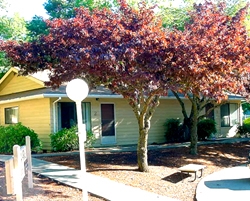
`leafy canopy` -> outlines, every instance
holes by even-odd
[[[91,11],[85,8],[80,8],[76,10],[76,17],[68,19],[56,19],[47,22],[51,32],[46,36],[42,36],[39,40],[28,43],[18,43],[14,41],[2,44],[2,48],[6,51],[13,61],[14,64],[19,66],[24,74],[35,72],[41,70],[49,69],[51,72],[49,85],[53,87],[58,87],[61,83],[69,81],[75,78],[84,78],[89,84],[96,85],[103,84],[113,91],[123,95],[129,102],[133,110],[138,121],[140,139],[138,143],[138,162],[139,170],[144,171],[148,171],[147,158],[147,138],[150,127],[150,121],[155,109],[159,103],[159,96],[167,93],[167,91],[171,84],[172,78],[166,76],[167,67],[173,54],[169,50],[173,33],[166,38],[166,33],[163,28],[161,23],[156,17],[152,9],[147,9],[144,3],[139,4],[140,9],[136,10],[127,5],[125,1],[121,1],[119,10],[115,12],[105,8],[101,10],[95,9]]]
[[[173,67],[178,68],[177,74],[172,75],[176,77],[181,89],[180,91],[186,94],[191,93],[198,97],[201,95],[219,100],[225,99],[228,92],[245,95],[244,81],[249,65],[249,40],[246,29],[244,25],[244,20],[247,13],[247,7],[242,9],[233,17],[228,16],[225,12],[225,4],[219,4],[219,6],[208,2],[204,3],[206,4],[196,5],[194,11],[190,13],[190,23],[186,24],[183,32],[179,34],[180,37],[174,41],[175,52],[172,62]]]
[[[146,5],[142,3],[139,11],[134,10],[123,3],[118,14],[107,9],[90,11],[89,9],[83,8],[77,9],[77,14],[75,18],[67,19],[57,19],[47,22],[50,28],[50,32],[48,36],[43,36],[40,40],[29,43],[25,43],[19,44],[15,42],[10,42],[7,48],[8,54],[16,64],[20,66],[26,74],[34,71],[47,69],[51,70],[50,81],[49,85],[55,86],[59,86],[62,82],[67,81],[79,76],[87,79],[91,82],[105,83],[111,87],[114,91],[128,93],[128,89],[134,92],[134,88],[138,88],[138,90],[148,92],[157,90],[160,91],[166,91],[169,78],[165,77],[163,73],[166,69],[163,64],[167,63],[171,54],[166,47],[170,44],[163,31],[161,23],[157,21],[152,10],[146,9]]]
[[[225,4],[216,5],[209,2],[195,6],[190,15],[189,20],[181,31],[176,29],[168,30],[163,28],[162,21],[154,14],[154,8],[148,9],[146,3],[140,3],[137,10],[127,5],[126,0],[120,0],[119,9],[114,12],[110,9],[105,8],[100,10],[82,8],[76,9],[76,17],[67,19],[54,19],[47,22],[50,29],[49,34],[29,43],[19,43],[15,41],[11,41],[0,44],[0,49],[5,50],[15,65],[19,66],[23,74],[27,74],[46,69],[50,70],[50,80],[47,84],[55,88],[66,82],[79,77],[87,80],[90,85],[105,85],[114,92],[121,94],[128,100],[138,121],[139,129],[138,156],[139,171],[148,171],[147,158],[147,138],[150,127],[150,121],[155,110],[159,103],[159,96],[167,94],[168,89],[180,92],[188,96],[193,95],[192,108],[197,108],[197,102],[202,95],[220,101],[226,98],[226,92],[245,94],[244,80],[249,64],[249,41],[244,22],[247,8],[242,8],[233,18],[225,13]],[[191,137],[197,135],[194,128]],[[197,114],[197,110],[191,111]],[[193,119],[197,121],[197,115]]]

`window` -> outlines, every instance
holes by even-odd
[[[225,104],[220,107],[221,113],[221,126],[224,127],[229,127],[234,125],[238,123],[239,122],[238,109],[238,104],[234,103],[228,103],[226,104]]]
[[[74,102],[60,102],[59,105],[59,128],[69,128],[72,126],[77,124],[77,117],[76,106]],[[82,115],[83,123],[87,124],[86,125],[86,131],[91,130],[91,103],[89,102],[82,102]]]
[[[90,102],[82,102],[82,113],[83,123],[86,124],[86,129],[87,131],[91,130],[91,106]]]
[[[13,107],[9,108],[5,108],[5,124],[13,124],[18,123],[18,107]]]

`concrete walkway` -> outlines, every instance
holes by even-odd
[[[114,201],[125,201],[129,200],[134,201],[140,200],[149,201],[172,201],[177,200],[163,196],[162,196],[133,187],[120,183],[118,183],[109,179],[98,176],[88,173],[86,175],[87,191],[104,198]],[[70,168],[65,166],[59,165],[45,161],[34,158],[32,158],[33,172],[34,172],[64,184],[80,189],[82,188],[81,177],[81,171]]]
[[[86,173],[87,191],[91,193],[107,199],[113,201],[136,201],[140,200],[147,201],[178,201],[178,200],[146,191],[139,188],[137,188],[120,183],[113,181],[109,179],[94,175],[95,174]],[[32,172],[49,178],[53,180],[75,188],[82,189],[81,171],[65,166],[49,162],[35,158],[32,158]],[[8,160],[12,156],[0,155],[0,161],[4,161]]]

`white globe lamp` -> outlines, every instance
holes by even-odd
[[[67,96],[72,100],[76,102],[84,100],[87,96],[89,91],[89,88],[87,84],[84,80],[80,79],[76,79],[72,80],[67,84],[66,91]]]
[[[84,141],[86,141],[86,128],[85,124],[82,123],[82,111],[81,102],[87,97],[89,90],[89,88],[87,84],[84,80],[80,79],[74,79],[69,82],[66,87],[66,93],[69,98],[76,103],[77,117],[78,132],[79,144],[80,160],[82,176],[81,180],[82,182],[82,189],[83,201],[87,201],[88,199],[86,175],[86,169],[85,154]]]

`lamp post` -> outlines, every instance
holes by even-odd
[[[78,128],[79,148],[80,156],[81,171],[82,179],[81,177],[82,183],[82,187],[83,201],[87,201],[88,199],[88,195],[86,187],[87,187],[86,180],[86,172],[85,153],[84,142],[86,139],[86,128],[85,124],[82,123],[82,111],[81,102],[87,97],[89,90],[87,83],[84,80],[80,79],[74,79],[69,82],[66,87],[66,93],[69,98],[76,103],[77,116]]]

